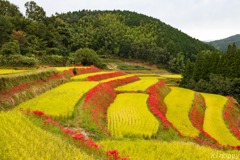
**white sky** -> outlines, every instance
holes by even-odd
[[[104,0],[39,0],[34,1],[45,10],[48,16],[57,13],[66,13],[69,11],[76,11],[84,9],[99,10],[127,10],[132,11],[154,17],[171,26],[178,29],[192,37],[196,38],[203,41],[216,40],[225,38],[240,33],[240,21],[238,17],[240,14],[240,0],[172,0]],[[24,4],[28,1],[24,0],[8,0],[12,3],[19,6],[21,12],[25,15],[25,10]]]

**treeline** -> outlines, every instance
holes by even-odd
[[[226,96],[228,95],[232,96],[240,102],[240,49],[236,49],[235,42],[233,45],[229,45],[227,51],[223,53],[213,52],[204,52],[204,53],[200,50],[197,56],[195,63],[192,63],[189,59],[184,70],[183,75],[182,81],[180,82],[180,86],[183,87],[202,92],[210,93],[219,94]]]
[[[13,66],[26,65],[31,66],[37,63],[44,63],[42,64],[54,63],[60,65],[64,64],[68,60],[69,54],[71,50],[71,46],[72,40],[70,31],[66,23],[61,19],[55,16],[46,17],[46,13],[43,8],[39,6],[33,1],[25,3],[26,11],[26,18],[21,14],[18,7],[6,0],[0,0],[0,54],[0,61],[1,65],[9,65]]]
[[[127,11],[98,11],[84,10],[53,15],[50,17],[46,17],[46,13],[43,8],[37,5],[34,1],[25,3],[26,13],[25,17],[20,13],[18,7],[5,0],[0,0],[0,29],[1,33],[0,38],[1,55],[20,55],[25,56],[18,59],[25,59],[24,63],[30,58],[33,64],[34,60],[40,63],[44,63],[64,64],[73,62],[73,53],[80,48],[89,48],[94,50],[102,57],[118,57],[127,59],[131,59],[149,62],[151,64],[156,64],[161,68],[166,68],[173,72],[182,72],[188,59],[194,62],[199,49],[206,50],[215,51],[215,48],[207,44],[201,42],[164,23],[157,19],[133,12]],[[8,59],[6,61],[1,63],[8,63]]]

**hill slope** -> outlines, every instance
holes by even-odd
[[[207,44],[209,44],[222,51],[227,51],[228,47],[228,45],[233,43],[234,41],[235,43],[237,48],[240,48],[240,34],[236,34],[236,35],[231,36],[224,39],[212,41],[211,42],[207,42]]]
[[[147,61],[151,64],[160,64],[160,68],[163,66],[174,72],[182,72],[187,60],[195,61],[199,49],[204,50],[209,50],[213,51],[216,50],[214,47],[195,39],[163,22],[158,19],[134,12],[117,10],[111,11],[93,11],[84,10],[59,14],[58,15],[67,25],[72,35],[73,42],[71,45],[71,51],[75,51],[81,47],[87,47],[95,50],[100,55],[109,57],[110,56],[143,61]]]

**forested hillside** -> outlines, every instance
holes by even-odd
[[[237,49],[235,43],[228,46],[228,50],[220,55],[218,52],[204,52],[204,53],[200,50],[197,56],[196,62],[192,64],[189,60],[184,70],[182,80],[179,86],[183,87],[202,92],[209,93],[220,94],[226,96],[232,96],[240,102],[240,90],[239,92],[240,84],[240,49]]]
[[[199,49],[215,51],[214,47],[199,41],[164,23],[157,19],[133,12],[127,11],[95,11],[85,10],[58,14],[47,17],[43,8],[33,1],[25,3],[26,13],[25,17],[19,12],[19,8],[15,5],[5,0],[0,0],[0,31],[1,33],[0,38],[1,56],[12,56],[24,59],[24,64],[28,63],[31,65],[35,63],[52,64],[56,65],[74,62],[73,53],[80,48],[89,48],[94,50],[102,57],[118,57],[133,60],[147,61],[151,64],[156,64],[160,67],[168,69],[173,72],[182,72],[188,59],[194,62]],[[2,64],[7,62],[0,61]]]
[[[227,51],[228,47],[228,45],[233,43],[234,41],[235,43],[237,48],[240,48],[240,34],[235,34],[237,35],[231,36],[229,37],[224,39],[212,41],[210,42],[206,42],[209,44],[213,46],[221,51]]]

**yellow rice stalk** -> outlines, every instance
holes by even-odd
[[[119,141],[109,140],[104,140],[99,142],[99,144],[105,146],[104,148],[106,151],[109,150],[118,150],[121,155],[119,156],[125,155],[129,155],[130,160],[195,160],[197,159],[202,160],[219,159],[223,159],[221,158],[216,158],[217,155],[219,157],[222,153],[223,155],[221,156],[228,156],[228,153],[226,153],[222,151],[215,150],[209,147],[201,146],[198,145],[190,142],[184,143],[186,142],[175,142],[177,141],[169,142],[165,142],[149,140],[123,140]]]
[[[204,121],[203,128],[206,132],[218,141],[219,141],[220,144],[225,145],[239,146],[240,145],[240,141],[234,136],[231,133],[225,124],[224,120],[223,119],[223,112],[224,106],[227,102],[228,101],[226,97],[219,95],[213,94],[201,93],[205,99],[206,104],[207,108],[206,108]]]
[[[147,90],[148,88],[158,82],[158,79],[146,79],[142,80],[136,81],[132,83],[131,83],[121,86],[118,87],[114,90],[119,91],[124,91],[131,92],[135,91],[135,92],[139,91],[143,92]]]
[[[95,86],[99,84],[98,82],[70,82],[48,91],[40,95],[17,106],[16,109],[19,110],[19,108],[23,108],[24,110],[29,109],[33,111],[34,110],[39,110],[44,112],[45,114],[50,115],[57,118],[61,117],[62,118],[67,118],[72,116],[72,113],[76,104],[82,97],[85,94],[91,89],[95,87]]]
[[[1,121],[0,128],[0,159],[9,159],[26,160],[24,159],[33,160],[41,159],[44,160],[67,159],[81,160],[84,159],[89,160],[94,158],[81,152],[81,150],[69,144],[60,137],[49,132],[45,131],[38,127],[37,127],[27,118],[19,111],[12,111],[8,112],[0,112],[0,123]]]
[[[148,99],[149,95],[145,94],[130,93],[126,93],[124,94],[118,94],[116,98],[113,103],[112,103],[108,109],[107,113],[108,117],[108,129],[113,137],[142,137],[149,138],[153,136],[157,133],[159,125],[158,121],[157,120],[148,109],[146,104]]]
[[[171,92],[165,97],[164,101],[167,106],[167,110],[166,117],[182,134],[184,136],[194,137],[198,137],[199,133],[199,132],[192,124],[188,116],[193,103],[194,97],[195,92],[190,90],[176,87],[171,87]]]
[[[90,76],[103,74],[108,73],[115,73],[113,72],[94,72],[96,73],[91,73],[78,75],[70,78],[72,79],[70,80],[80,81],[84,79],[85,79]]]

